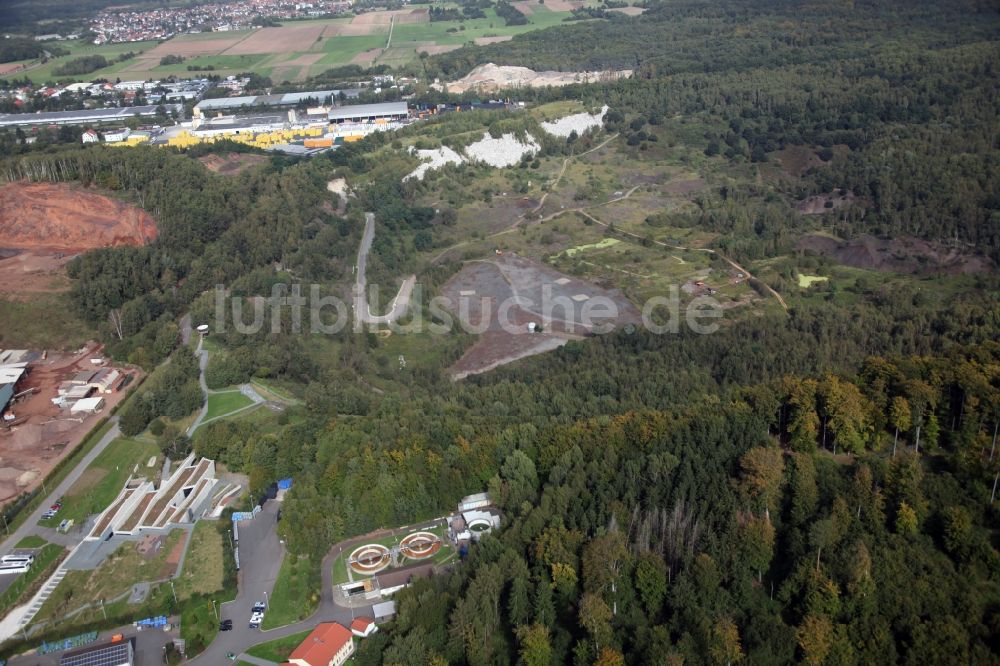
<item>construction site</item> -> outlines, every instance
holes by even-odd
[[[102,345],[90,344],[74,352],[56,352],[21,350],[0,350],[0,412],[3,418],[0,433],[0,502],[7,502],[24,493],[32,491],[60,460],[71,452],[104,414],[109,412],[125,397],[124,389],[140,375],[141,371],[135,368],[115,367],[102,354]]]

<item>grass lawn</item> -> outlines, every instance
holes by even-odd
[[[15,548],[31,549],[32,548],[42,548],[47,542],[42,537],[35,535],[30,535],[20,540],[15,546]]]
[[[175,587],[181,606],[181,637],[186,640],[189,658],[200,652],[216,637],[219,628],[218,621],[221,604],[232,600],[236,597],[235,565],[231,548],[223,532],[228,526],[217,521],[201,521],[195,526],[182,574],[176,579]]]
[[[49,544],[37,537],[33,537],[42,543],[37,546],[26,546],[22,545],[27,539],[18,544],[18,548],[31,547],[40,548],[35,554],[35,560],[30,569],[16,578],[10,586],[0,596],[0,614],[6,614],[9,610],[26,601],[36,592],[36,588],[46,579],[56,567],[58,562],[67,552],[65,548],[56,544]]]
[[[136,550],[136,544],[131,542],[122,544],[118,549],[95,569],[88,571],[70,571],[43,606],[36,617],[36,621],[59,616],[91,602],[103,599],[107,601],[129,591],[133,584],[144,581],[155,581],[168,577],[175,567],[167,561],[172,552],[186,534],[186,530],[176,529],[169,533],[158,551],[150,557],[145,557]]]
[[[218,393],[209,394],[208,401],[208,408],[206,414],[205,421],[231,413],[238,410],[249,406],[253,404],[252,400],[236,389]]]
[[[812,284],[826,281],[830,278],[823,276],[810,275],[802,274],[798,274],[798,286],[803,289],[808,289]]]
[[[30,299],[25,301],[0,299],[0,321],[4,322],[0,335],[0,347],[8,348],[53,349],[78,349],[89,339],[94,339],[96,331],[75,315],[66,294],[56,293],[33,293]]]
[[[208,594],[224,589],[223,536],[218,530],[215,521],[198,521],[193,530],[184,568],[180,576],[175,580],[175,589],[179,599],[184,600],[199,594]]]
[[[157,457],[157,463],[162,459],[158,447],[151,442],[121,437],[112,442],[93,462],[67,492],[63,499],[63,507],[54,518],[38,521],[41,526],[57,526],[63,519],[73,519],[79,524],[92,514],[98,513],[108,507],[118,495],[129,477],[138,465],[138,474],[148,476],[154,474],[158,467],[148,468],[147,463],[151,457]]]
[[[272,661],[279,663],[285,662],[291,653],[311,632],[310,629],[302,632],[256,645],[246,650],[246,653],[255,657]]]
[[[308,557],[299,558],[289,554],[284,559],[276,582],[269,600],[269,606],[264,618],[263,629],[270,629],[280,627],[306,618],[314,612],[320,600],[320,579],[319,566]]]

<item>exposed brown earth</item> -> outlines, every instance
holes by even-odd
[[[0,248],[62,253],[77,253],[90,249],[123,245],[141,245],[153,241],[157,234],[155,222],[145,211],[125,203],[91,192],[64,184],[15,182],[0,186]]]
[[[498,366],[557,348],[570,340],[601,332],[606,324],[612,327],[641,321],[638,309],[617,290],[608,290],[564,274],[536,261],[512,253],[485,260],[470,262],[443,286],[442,294],[448,301],[444,304],[456,317],[456,325],[479,335],[478,339],[449,370],[453,380],[488,371]],[[600,299],[613,309],[588,322],[586,301]],[[528,323],[534,323],[540,330],[529,332]]]
[[[203,156],[198,159],[205,167],[214,172],[226,175],[234,175],[252,167],[265,163],[269,159],[263,155],[239,153],[230,153],[226,155],[211,154]]]
[[[247,36],[242,34],[209,39],[181,36],[175,37],[146,52],[144,58],[158,61],[161,57],[169,55],[176,55],[188,57],[203,55],[216,55],[244,40]]]
[[[995,266],[990,259],[959,247],[931,242],[911,237],[901,237],[893,239],[881,239],[865,235],[846,241],[819,235],[807,235],[798,241],[797,250],[808,250],[830,257],[841,264],[863,269],[912,274],[942,271],[951,274],[975,274],[994,270]]]
[[[696,178],[692,179],[677,180],[669,182],[665,186],[663,190],[669,194],[686,195],[698,191],[705,188],[706,184],[705,180],[701,178]]]
[[[35,390],[19,398],[8,408],[15,418],[10,428],[0,428],[0,504],[36,487],[58,462],[78,445],[84,436],[102,415],[71,416],[50,402],[56,396],[58,384],[80,371],[95,369],[90,359],[102,356],[102,346],[91,344],[75,353],[48,352],[44,359],[39,358],[29,364],[29,371],[18,387],[19,391]],[[100,395],[105,398],[104,416],[127,395],[128,391],[119,391]],[[138,376],[141,372],[133,368],[126,371]]]
[[[612,8],[611,11],[619,12],[628,16],[637,16],[642,14],[647,10],[641,7],[637,7],[629,6],[631,7]]]
[[[383,53],[383,49],[379,48],[375,48],[358,54],[353,57],[350,62],[352,64],[371,64]]]
[[[65,265],[73,255],[60,253],[52,254],[39,254],[31,252],[20,252],[0,260],[0,283],[5,284],[4,297],[9,300],[25,301],[39,294],[63,292],[69,290],[69,281],[65,272]]]
[[[512,40],[514,35],[502,35],[498,36],[484,37],[475,38],[475,44],[481,46],[508,41]]]
[[[235,44],[224,51],[225,55],[281,54],[292,53],[302,50],[304,46],[314,44],[319,36],[323,33],[324,26],[283,26],[272,28],[263,28],[253,33],[247,38]]]
[[[852,192],[846,192],[842,194],[839,192],[831,192],[833,193],[811,196],[797,203],[795,207],[798,212],[807,215],[819,215],[852,205],[858,201]]]
[[[417,47],[416,51],[426,53],[429,55],[435,55],[445,53],[462,48],[462,44],[453,44],[449,45],[426,45]]]

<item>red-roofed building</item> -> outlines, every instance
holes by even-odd
[[[319,624],[299,646],[289,656],[288,662],[296,666],[340,666],[350,658],[354,651],[354,646],[351,632],[339,623],[329,622]]]
[[[350,627],[352,633],[356,636],[363,638],[370,636],[378,630],[378,628],[373,619],[364,617],[354,619]]]

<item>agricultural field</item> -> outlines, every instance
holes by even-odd
[[[89,80],[98,78],[136,80],[173,76],[193,77],[210,73],[222,77],[252,71],[271,78],[275,83],[303,81],[332,67],[349,64],[402,66],[416,61],[423,52],[431,55],[458,48],[470,42],[482,44],[509,39],[516,35],[559,24],[569,17],[571,8],[584,3],[532,4],[524,13],[528,20],[527,25],[509,26],[491,9],[485,10],[486,18],[458,21],[431,22],[426,8],[370,12],[347,18],[289,21],[278,27],[239,31],[184,34],[163,42],[142,42],[96,46],[82,41],[59,43],[70,51],[69,55],[54,58],[43,64],[29,62],[5,64],[5,71],[25,67],[8,75],[28,78],[37,83],[66,79]],[[70,60],[87,55],[102,55],[110,61],[126,52],[135,53],[134,57],[89,74],[75,77],[58,77],[53,70]],[[183,56],[185,60],[180,64],[160,65],[161,59],[169,55]]]

